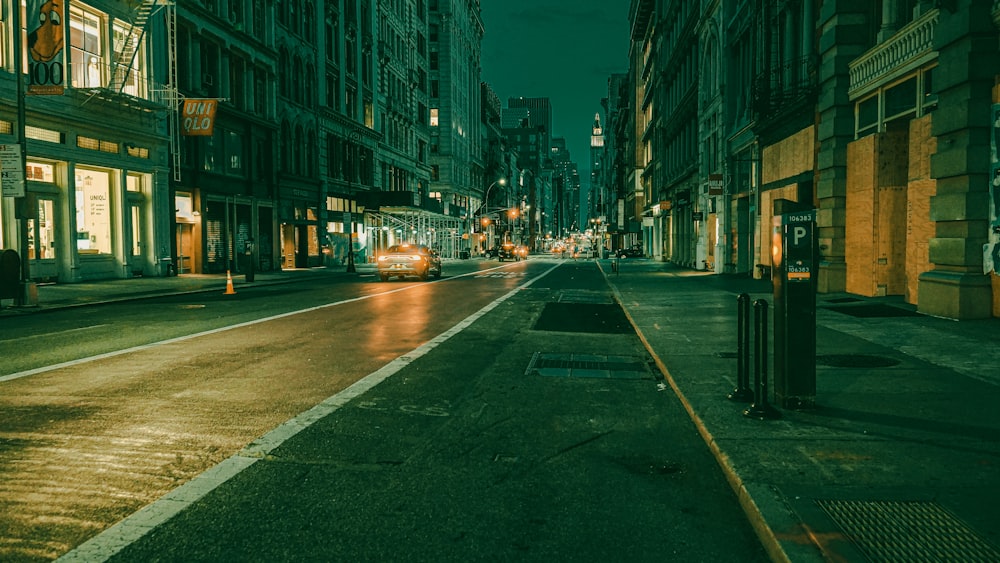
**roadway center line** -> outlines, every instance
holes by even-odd
[[[157,526],[161,525],[261,459],[303,430],[365,393],[460,332],[519,292],[558,268],[557,263],[538,276],[518,286],[467,317],[452,327],[409,352],[404,354],[306,411],[288,420],[248,445],[241,451],[202,473],[60,557],[56,561],[81,562],[106,561],[129,545],[137,541]],[[364,299],[356,298],[338,303],[344,303]],[[280,318],[294,313],[287,313],[271,318]],[[330,305],[323,305],[308,310],[320,309]]]

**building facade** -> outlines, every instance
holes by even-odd
[[[772,266],[770,232],[776,202],[783,201],[816,210],[819,258],[817,287],[820,292],[848,292],[864,295],[899,295],[925,313],[959,319],[998,316],[997,277],[993,268],[997,245],[995,145],[1000,2],[900,0],[872,2],[743,0],[684,2],[635,0],[631,6],[635,157],[642,181],[633,184],[620,172],[614,180],[639,197],[651,194],[642,212],[655,219],[643,238],[653,243],[653,256],[695,268],[767,276]]]
[[[160,274],[171,254],[170,218],[161,212],[172,205],[168,194],[172,166],[169,122],[176,93],[167,86],[169,77],[165,73],[173,47],[171,38],[161,34],[143,36],[146,25],[164,25],[174,17],[174,5],[149,1],[138,3],[120,1],[74,2],[71,6],[45,7],[62,11],[59,18],[43,18],[43,2],[27,1],[24,12],[13,9],[21,4],[5,0],[0,11],[0,141],[6,150],[17,150],[24,166],[22,183],[14,170],[4,181],[4,196],[0,210],[0,247],[17,251],[21,259],[24,281],[76,281]],[[27,30],[28,46],[16,41],[24,35],[10,33],[21,27]]]

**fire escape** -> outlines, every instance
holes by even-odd
[[[123,40],[117,42],[111,63],[109,80],[105,91],[114,99],[126,95],[125,89],[135,66],[136,57],[146,37],[151,18],[162,13],[165,34],[166,60],[165,84],[161,84],[153,81],[149,81],[149,100],[166,108],[173,175],[175,182],[180,180],[180,159],[179,110],[180,95],[177,89],[177,76],[176,13],[174,0],[131,0],[128,4],[131,8],[123,27]]]

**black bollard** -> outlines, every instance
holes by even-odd
[[[780,413],[768,403],[767,379],[768,323],[767,316],[768,304],[766,300],[760,299],[754,301],[755,330],[754,335],[755,377],[754,402],[743,412],[744,416],[762,420],[781,418]]]
[[[754,401],[754,393],[749,384],[750,362],[750,310],[751,306],[750,297],[747,293],[741,293],[737,299],[737,387],[726,397],[731,401],[748,403]]]

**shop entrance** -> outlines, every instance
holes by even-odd
[[[53,280],[58,278],[58,272],[56,236],[56,219],[53,212],[56,208],[54,197],[40,195],[37,200],[37,206],[33,217],[27,220],[29,271],[32,278],[38,280]]]
[[[143,236],[144,214],[141,201],[139,202],[130,202],[130,211],[129,215],[131,223],[129,231],[128,250],[128,263],[132,276],[142,276],[145,268],[143,249],[146,245],[145,237]]]
[[[177,223],[176,228],[176,245],[178,254],[176,267],[178,274],[190,273],[194,272],[194,262],[195,246],[193,225],[185,223]]]

